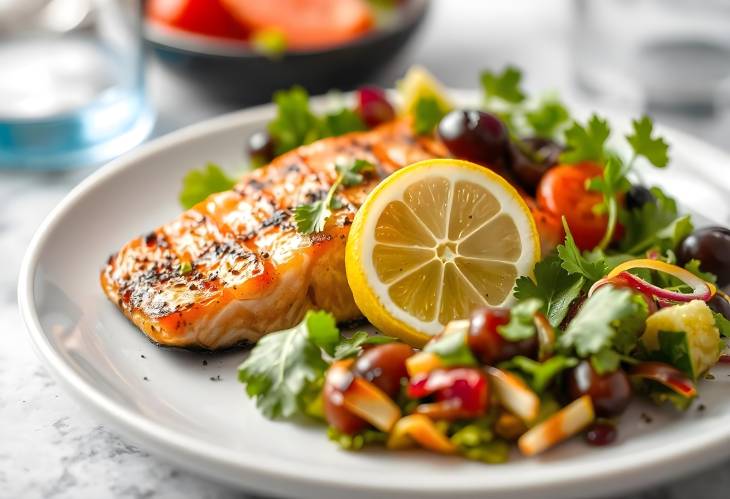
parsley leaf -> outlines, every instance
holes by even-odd
[[[605,155],[605,143],[610,134],[610,128],[606,120],[601,118],[597,115],[593,114],[585,126],[581,126],[578,122],[574,122],[565,132],[566,151],[561,154],[560,161],[564,163],[573,164],[579,163],[583,161],[594,161],[599,163],[603,162]]]
[[[334,358],[338,360],[359,355],[362,350],[362,345],[374,345],[390,343],[397,341],[397,339],[389,336],[379,335],[369,335],[365,332],[361,331],[353,334],[351,338],[345,339],[340,342],[335,349],[334,354]]]
[[[536,108],[525,113],[525,119],[532,130],[534,135],[538,137],[549,138],[553,138],[558,130],[570,119],[570,115],[564,105],[558,101],[553,99],[544,101]]]
[[[670,197],[665,194],[658,188],[654,187],[650,190],[656,199],[656,203],[646,203],[637,209],[622,211],[620,218],[621,222],[624,227],[624,236],[621,241],[620,248],[624,253],[638,255],[653,247],[663,250],[674,249],[681,239],[694,230],[689,216],[679,217],[676,202]]]
[[[467,343],[467,329],[463,328],[440,336],[427,343],[423,349],[424,352],[429,352],[438,356],[442,362],[444,366],[470,366],[477,365],[477,361]]]
[[[608,214],[607,226],[603,237],[597,246],[600,250],[606,248],[612,241],[617,222],[619,207],[617,197],[620,194],[629,190],[631,185],[626,178],[626,170],[620,159],[614,156],[609,156],[606,161],[602,176],[594,177],[587,182],[587,189],[600,192],[603,196],[603,201],[593,209]]]
[[[320,117],[312,112],[309,105],[309,95],[303,87],[295,86],[290,89],[275,92],[273,100],[277,108],[277,115],[268,125],[268,130],[275,146],[275,154],[279,155],[302,145],[308,144],[322,138],[366,129],[365,124],[356,112],[350,109],[344,108]]]
[[[495,73],[491,71],[483,71],[480,76],[480,80],[484,93],[487,102],[495,97],[509,103],[516,104],[525,101],[525,95],[520,86],[522,75],[520,70],[512,66],[508,66],[500,73]]]
[[[576,244],[564,217],[563,218],[563,225],[565,229],[566,235],[564,244],[557,247],[558,256],[562,262],[561,265],[569,274],[579,274],[586,278],[586,284],[592,284],[602,278],[607,272],[607,268],[606,263],[602,260],[591,261],[582,255]]]
[[[321,350],[310,338],[319,336],[320,331],[309,331],[309,318],[316,312],[308,312],[304,320],[292,329],[269,334],[261,338],[248,357],[238,368],[238,380],[245,384],[248,396],[256,399],[256,405],[267,418],[289,417],[302,410],[317,394],[328,365],[323,359]],[[320,322],[316,319],[313,324]]]
[[[633,293],[627,290],[617,289],[609,286],[605,286],[600,288],[585,302],[576,316],[569,324],[565,332],[558,340],[558,345],[562,348],[569,351],[575,351],[579,357],[584,358],[597,354],[603,350],[612,348],[617,334],[617,329],[622,321],[638,317],[644,312],[632,298]]]
[[[322,231],[334,208],[335,194],[340,185],[351,186],[357,185],[364,180],[363,173],[376,171],[374,165],[364,160],[358,159],[348,164],[336,164],[335,169],[339,173],[326,195],[324,199],[315,201],[311,203],[297,206],[294,210],[294,220],[299,232],[305,234],[309,234]]]
[[[339,330],[336,325],[336,322],[333,315],[324,311],[309,311],[306,315],[304,321],[311,341],[331,356],[335,354],[335,349],[339,344],[341,339]]]
[[[567,314],[571,303],[578,297],[585,282],[584,278],[579,274],[569,274],[561,265],[561,260],[556,256],[549,256],[536,264],[534,270],[535,281],[526,276],[520,277],[516,282],[514,293],[515,298],[520,301],[535,298],[544,302],[543,311],[553,327],[557,327],[563,320]]]
[[[268,125],[268,130],[275,144],[275,153],[279,155],[302,145],[310,143],[324,136],[324,132],[320,119],[311,112],[309,105],[309,95],[304,88],[296,86],[288,90],[280,90],[275,93],[273,99],[277,109],[277,115]]]
[[[419,135],[424,135],[432,133],[443,117],[447,114],[436,99],[432,97],[421,97],[416,103],[413,112],[414,121],[413,122],[413,130]]]
[[[668,154],[669,145],[660,137],[653,138],[653,121],[648,117],[644,115],[641,119],[632,121],[633,128],[633,132],[625,137],[633,149],[635,156],[643,156],[653,165],[657,167],[665,167],[668,163],[669,159]]]
[[[305,234],[320,232],[324,229],[325,224],[331,214],[329,204],[322,200],[318,200],[308,204],[298,205],[294,210],[294,219],[298,232]]]
[[[358,185],[364,180],[363,173],[375,171],[375,166],[371,163],[365,160],[360,159],[356,159],[353,163],[345,165],[337,164],[335,168],[338,173],[342,176],[341,184],[347,187]]]
[[[556,355],[542,363],[523,356],[516,356],[499,366],[511,370],[517,370],[527,375],[528,379],[528,383],[533,390],[538,393],[542,393],[557,376],[559,374],[566,369],[574,367],[578,364],[578,360],[574,358],[561,355]]]
[[[603,348],[595,354],[591,356],[590,361],[593,368],[599,375],[616,371],[619,368],[621,360],[621,356],[611,348]]]
[[[347,108],[343,108],[339,110],[324,116],[324,122],[323,127],[327,136],[336,136],[355,131],[362,131],[368,129],[359,114],[352,110]]]
[[[540,299],[534,298],[530,298],[515,305],[510,311],[510,320],[507,324],[498,326],[497,330],[500,335],[509,341],[518,341],[530,338],[535,335],[536,329],[534,323],[534,319],[535,313],[543,308],[543,303]]]
[[[227,176],[220,167],[209,162],[204,169],[198,170],[192,170],[187,173],[183,180],[183,186],[179,196],[179,201],[184,209],[188,209],[207,198],[211,194],[228,190],[234,186],[237,181]]]

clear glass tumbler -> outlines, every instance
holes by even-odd
[[[144,44],[142,36],[142,22],[143,0],[0,0],[0,168],[60,169],[97,164],[112,158],[139,144],[151,131],[154,119],[145,96],[144,79]]]
[[[674,109],[682,111],[711,110],[719,104],[726,105],[730,94],[730,2],[725,0],[574,0],[575,11],[573,48],[576,78],[580,85],[592,92],[630,106]]]

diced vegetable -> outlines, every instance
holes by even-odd
[[[646,361],[648,362],[642,362],[632,367],[629,373],[631,377],[652,380],[660,383],[683,397],[692,398],[697,395],[696,388],[693,381],[689,378],[681,371],[671,365],[661,362]]]
[[[417,414],[406,416],[397,421],[391,433],[387,443],[388,448],[393,449],[401,449],[410,447],[414,442],[422,447],[439,453],[450,454],[456,452],[456,446],[449,440],[447,436],[438,429],[431,419],[423,415]]]
[[[343,406],[351,412],[365,420],[380,430],[386,432],[390,431],[393,426],[400,417],[401,412],[398,406],[384,393],[374,385],[362,378],[355,377],[350,385],[343,393]]]
[[[565,407],[543,422],[532,428],[520,437],[518,441],[518,447],[524,455],[531,456],[542,452],[583,430],[594,421],[595,416],[591,399],[586,394]]]
[[[533,423],[538,416],[540,408],[540,399],[519,377],[506,371],[493,367],[488,367],[487,370],[492,386],[501,405],[514,414],[518,416],[528,424]]]
[[[720,334],[716,326],[712,312],[704,301],[695,300],[688,303],[668,307],[660,310],[647,319],[645,332],[641,339],[644,346],[652,357],[669,363],[696,379],[705,372],[717,362],[721,352]]]
[[[439,368],[445,367],[440,358],[435,353],[421,351],[410,357],[406,362],[406,367],[410,377],[414,377],[419,375],[428,373]]]
[[[437,402],[422,404],[416,407],[416,412],[426,415],[434,419],[446,419],[450,420],[475,418],[483,415],[488,407],[489,395],[489,386],[485,374],[480,370],[473,368],[453,368],[436,370],[424,375],[412,378],[408,388],[408,395],[413,398],[421,398],[434,394]]]

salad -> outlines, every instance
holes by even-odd
[[[302,415],[322,422],[331,441],[350,451],[372,444],[392,450],[415,447],[489,463],[505,462],[514,446],[528,457],[582,433],[590,445],[606,445],[616,440],[620,416],[634,398],[645,398],[670,410],[685,411],[694,403],[704,375],[718,362],[726,362],[724,337],[730,336],[730,274],[730,229],[719,227],[694,228],[691,217],[680,213],[675,200],[658,188],[643,185],[636,167],[640,162],[664,169],[669,163],[669,144],[656,134],[649,116],[634,120],[621,150],[614,145],[610,123],[595,113],[585,123],[575,119],[556,97],[529,99],[521,85],[521,72],[511,66],[502,71],[481,73],[482,106],[459,110],[435,79],[420,69],[413,70],[398,84],[398,106],[385,91],[370,86],[356,92],[356,103],[319,116],[310,109],[306,92],[298,88],[276,94],[277,117],[248,141],[252,163],[263,164],[280,154],[318,139],[371,128],[402,116],[417,135],[440,142],[454,159],[430,160],[398,171],[370,192],[353,221],[347,248],[347,276],[356,304],[381,333],[342,335],[331,312],[311,309],[297,326],[262,337],[239,368],[239,379],[264,416],[275,419]],[[510,212],[522,251],[539,231],[540,243],[523,275],[500,274],[510,292],[495,305],[473,306],[456,295],[446,297],[458,313],[445,323],[395,320],[386,293],[368,303],[364,288],[375,288],[353,248],[367,235],[368,219],[378,216],[376,198],[385,196],[407,178],[434,167],[451,169],[454,175],[473,174],[492,194],[518,194],[538,208]],[[303,234],[318,234],[336,209],[338,189],[358,184],[373,166],[358,161],[337,168],[338,178],[325,197],[295,208],[296,229]],[[234,183],[214,165],[186,177],[181,201],[188,206]],[[438,252],[459,249],[439,246]]]

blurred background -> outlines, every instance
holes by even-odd
[[[730,2],[725,0],[515,0],[505,1],[445,0],[0,0],[0,195],[5,202],[0,217],[0,251],[9,270],[0,273],[0,316],[13,333],[0,356],[0,404],[4,421],[22,421],[31,452],[18,453],[12,462],[0,465],[0,497],[239,497],[236,493],[179,471],[124,443],[64,396],[35,358],[25,340],[15,304],[16,273],[26,246],[39,223],[70,189],[99,166],[149,140],[194,123],[271,99],[272,91],[303,83],[313,94],[371,83],[390,88],[412,64],[422,64],[449,87],[475,89],[481,69],[499,70],[508,64],[522,68],[529,92],[556,91],[568,104],[632,114],[647,111],[662,123],[682,129],[730,152]],[[726,497],[730,478],[726,464],[704,474],[638,494],[634,497],[686,497],[702,486],[702,497]],[[241,137],[242,156],[246,137]]]

